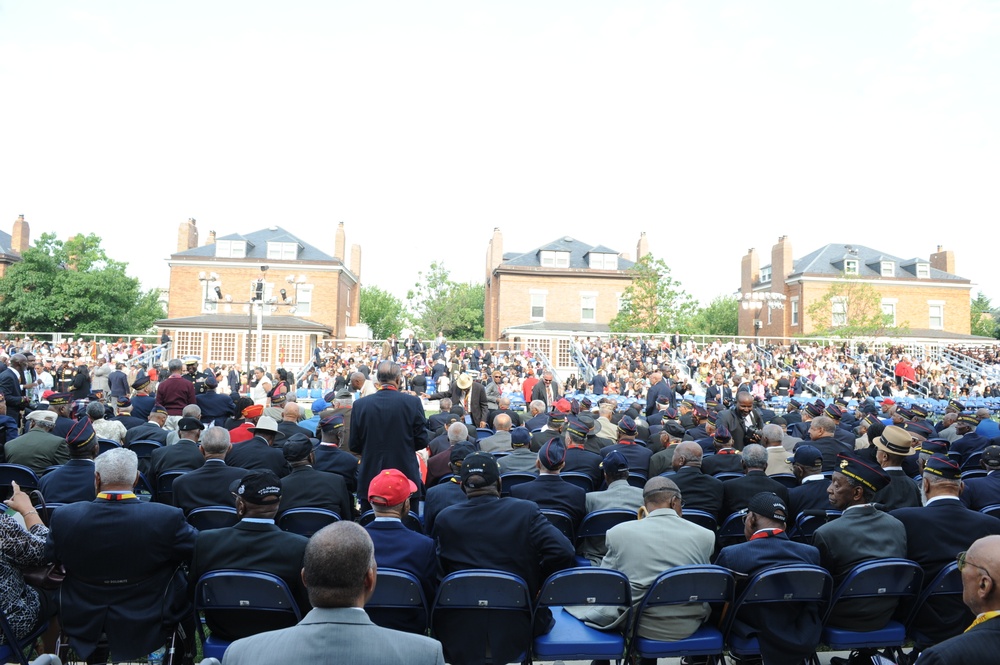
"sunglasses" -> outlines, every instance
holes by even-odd
[[[983,571],[992,579],[992,575],[990,574],[989,570],[972,562],[967,560],[967,551],[963,551],[958,554],[956,559],[958,571],[962,573],[968,564]]]

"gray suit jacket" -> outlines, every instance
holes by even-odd
[[[440,642],[430,638],[383,628],[376,626],[360,608],[316,608],[311,611],[294,627],[260,634],[235,641],[227,650],[223,659],[223,665],[270,665],[277,663],[341,662],[356,665],[445,665]]]
[[[511,450],[511,436],[510,432],[501,430],[490,436],[479,441],[481,451],[490,453]]]
[[[636,511],[643,503],[643,488],[632,487],[626,480],[618,480],[611,483],[606,490],[586,493],[586,510],[588,514],[599,510],[614,509]],[[604,537],[583,538],[578,549],[579,554],[589,559],[594,566],[600,566],[602,560],[607,553],[607,548]]]
[[[681,565],[709,564],[715,545],[715,533],[682,518],[670,509],[656,509],[643,520],[619,524],[608,531],[606,537],[608,551],[600,567],[617,570],[627,575],[630,581],[633,603],[638,605],[658,575],[667,570]],[[645,614],[639,626],[639,636],[653,639],[674,641],[690,636],[709,615],[709,606],[703,602],[692,604],[654,608]],[[625,608],[605,607],[590,608],[581,606],[566,609],[573,615],[595,626],[607,629],[617,627],[624,616]]]

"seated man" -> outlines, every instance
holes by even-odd
[[[671,463],[675,473],[669,477],[684,494],[687,508],[707,512],[718,519],[721,511],[724,492],[723,482],[709,475],[704,474],[701,469],[703,448],[695,442],[684,441],[676,447]]]
[[[605,456],[602,466],[607,487],[604,491],[587,492],[585,499],[585,508],[587,514],[600,510],[613,509],[636,511],[643,505],[643,489],[628,484],[629,464],[620,452],[614,451]],[[607,550],[605,539],[600,537],[588,537],[581,540],[578,550],[580,555],[590,560],[592,565],[599,566]]]
[[[69,461],[43,476],[39,482],[39,488],[48,503],[71,503],[79,501],[93,501],[96,495],[94,483],[94,460],[99,451],[98,439],[88,419],[74,422],[66,437],[66,443],[71,455]]]
[[[460,477],[462,463],[466,457],[476,451],[473,445],[467,442],[461,442],[452,447],[449,454],[449,465],[452,476],[447,480],[427,489],[424,504],[424,527],[425,533],[431,533],[437,516],[444,508],[457,503],[462,503],[466,502],[466,496],[461,486]]]
[[[241,468],[228,466],[224,460],[231,447],[229,430],[219,427],[213,427],[206,430],[198,446],[204,458],[204,465],[175,479],[172,488],[174,505],[182,509],[186,515],[196,508],[211,506],[235,506],[234,497],[228,488],[236,480],[241,479],[247,472]]]
[[[136,659],[161,647],[180,621],[191,616],[186,579],[179,566],[190,561],[197,532],[185,521],[183,513],[175,507],[140,501],[132,490],[138,478],[138,459],[132,451],[120,447],[97,457],[95,469],[96,500],[63,506],[53,513],[46,548],[46,560],[64,564],[66,576],[59,593],[60,621],[72,647],[82,659],[93,655],[102,635],[106,634],[112,658],[116,661]],[[193,638],[192,625],[186,627],[186,634]]]
[[[820,552],[822,565],[833,575],[835,585],[839,585],[857,564],[876,559],[906,556],[906,532],[899,520],[876,509],[872,504],[875,493],[889,484],[891,478],[879,467],[871,465],[850,455],[841,455],[827,492],[833,508],[844,512],[841,517],[817,528],[813,542]],[[899,598],[861,598],[839,603],[832,609],[829,619],[830,625],[849,630],[876,630],[881,628],[891,619]]]
[[[976,619],[964,632],[922,652],[916,662],[919,665],[955,665],[969,663],[993,663],[1000,648],[1000,596],[994,571],[1000,570],[1000,536],[992,535],[976,540],[966,552],[960,553],[958,558],[963,584],[963,600]]]
[[[292,472],[285,477],[279,516],[289,510],[302,507],[319,508],[333,511],[342,519],[350,520],[354,518],[354,506],[344,478],[338,474],[321,471],[314,468],[314,451],[312,441],[305,434],[294,434],[283,443],[281,450]]]
[[[621,571],[630,579],[633,603],[640,602],[658,575],[677,566],[709,563],[715,546],[715,533],[682,518],[681,494],[676,484],[667,477],[657,476],[646,482],[643,491],[644,506],[639,509],[639,520],[615,525],[606,534],[607,552],[600,567]],[[659,640],[677,640],[686,638],[696,631],[709,615],[709,606],[703,602],[684,605],[652,608],[641,618],[638,631],[641,637]],[[628,630],[622,619],[629,615],[621,607],[575,607],[567,610],[585,622],[601,629]],[[655,659],[642,659],[642,665],[655,665]]]
[[[724,547],[716,559],[716,564],[747,576],[748,579],[763,571],[777,566],[799,564],[820,565],[819,551],[813,546],[791,541],[785,533],[788,513],[785,501],[773,493],[763,492],[753,496],[748,502],[744,533],[748,541]],[[822,617],[817,603],[781,603],[775,604],[755,605],[740,613],[733,630],[743,637],[757,636],[764,661],[770,665],[799,665],[814,652],[822,631]]]
[[[273,523],[281,497],[282,482],[270,469],[244,471],[242,478],[231,485],[230,490],[235,496],[237,514],[242,520],[233,527],[199,531],[195,544],[190,573],[192,588],[205,573],[225,569],[266,572],[276,575],[285,581],[303,612],[309,609],[308,599],[301,578],[302,561],[308,538],[281,530]],[[207,614],[207,623],[212,633],[227,641],[273,629],[273,624],[249,625],[242,614],[229,615],[223,610],[216,610]]]
[[[729,480],[723,483],[723,502],[720,518],[724,519],[734,513],[745,509],[750,498],[761,492],[771,492],[778,495],[786,504],[788,500],[788,489],[767,475],[766,470],[769,458],[767,450],[759,444],[747,444],[739,454],[745,475],[739,478]]]
[[[191,417],[181,417],[177,423],[177,431],[170,434],[177,434],[177,440],[172,444],[155,450],[151,453],[147,478],[155,488],[158,477],[163,473],[169,471],[188,471],[200,468],[205,461],[198,444],[201,433],[205,428],[199,419]]]
[[[354,493],[357,488],[359,458],[352,454],[342,447],[346,429],[344,416],[335,414],[326,416],[320,419],[317,429],[317,433],[321,438],[319,445],[314,449],[315,461],[313,465],[318,470],[332,473],[336,473],[344,478],[349,492]]]
[[[566,447],[561,438],[552,438],[542,446],[537,455],[536,466],[538,478],[532,481],[514,486],[511,490],[511,496],[535,502],[541,510],[556,510],[566,513],[571,518],[574,531],[579,525],[585,514],[586,491],[560,478],[560,472],[565,464]]]
[[[536,465],[537,454],[530,449],[531,435],[526,428],[521,427],[511,430],[511,438],[512,452],[499,460],[499,466],[501,474],[512,473],[537,473]]]
[[[799,486],[789,489],[789,526],[794,525],[801,514],[807,511],[815,512],[820,511],[824,513],[827,509],[832,509],[827,492],[830,481],[822,473],[823,456],[820,450],[809,444],[802,444],[797,446],[794,453],[788,460],[792,465],[793,473],[799,481]]]
[[[575,565],[574,552],[570,541],[552,525],[534,503],[510,497],[500,500],[500,468],[491,454],[477,452],[465,458],[461,471],[461,482],[468,501],[445,508],[437,517],[432,534],[438,544],[439,565],[443,576],[462,569],[485,568],[513,573],[525,580],[532,598],[536,596],[543,581],[551,574]],[[439,636],[449,652],[448,661],[452,663],[483,663],[488,648],[495,662],[510,663],[521,654],[515,637],[532,628],[526,624],[509,627],[513,634],[501,627],[487,631],[471,612],[469,617],[455,616],[440,632]],[[535,614],[536,634],[548,630],[551,619],[550,613],[540,611]]]
[[[70,452],[65,440],[51,433],[56,423],[56,413],[46,410],[38,410],[28,413],[25,419],[32,427],[22,435],[7,441],[3,447],[6,463],[23,465],[31,469],[38,477],[49,467],[63,464],[70,459]]]
[[[401,519],[410,512],[410,496],[417,492],[417,486],[397,469],[385,469],[370,482],[368,499],[375,513],[375,519],[365,527],[374,544],[376,562],[381,569],[389,568],[409,572],[419,580],[423,589],[425,599],[429,602],[433,601],[436,584],[437,562],[435,541],[402,525]],[[385,626],[414,633],[413,624],[401,620],[399,624]]]
[[[328,526],[318,532],[308,541],[301,573],[313,608],[297,626],[237,640],[225,653],[226,665],[269,665],[286,662],[320,663],[330,661],[333,653],[338,661],[360,665],[444,665],[441,643],[429,638],[379,627],[370,622],[363,608],[375,589],[377,570],[372,542],[366,531],[356,523],[341,521]]]

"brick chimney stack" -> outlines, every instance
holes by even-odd
[[[777,293],[784,293],[785,285],[785,280],[791,273],[793,269],[793,260],[791,244],[787,236],[782,235],[772,249],[771,268],[771,291]]]
[[[636,260],[638,261],[642,259],[645,255],[649,253],[648,241],[645,232],[641,232],[637,245]]]
[[[11,249],[17,253],[22,254],[29,248],[30,240],[30,229],[29,225],[25,220],[22,213],[13,224]]]
[[[954,252],[949,250],[945,251],[941,245],[937,245],[937,251],[930,256],[930,264],[932,268],[951,274],[955,274],[955,261]]]
[[[495,227],[492,238],[489,243],[487,251],[486,282],[489,283],[493,272],[502,262],[503,254],[503,238],[499,227]]]
[[[342,263],[346,263],[346,256],[345,252],[346,246],[346,239],[344,227],[344,222],[340,221],[338,225],[335,237],[335,247],[334,256],[339,259]]]
[[[351,303],[351,325],[357,325],[360,320],[360,300],[361,278],[361,247],[357,244],[351,245],[351,257],[350,268],[352,273],[357,277],[358,281],[352,288]]]
[[[216,242],[216,232],[212,229],[208,234],[206,241],[206,245],[214,245]]]
[[[183,252],[198,246],[198,231],[196,225],[196,220],[190,217],[186,222],[182,222],[179,227],[178,236],[177,253]]]

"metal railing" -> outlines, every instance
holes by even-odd
[[[571,358],[575,363],[578,369],[581,382],[585,384],[589,384],[596,374],[596,372],[585,356],[580,351],[575,342],[571,342],[570,346],[571,352]]]
[[[167,343],[153,347],[144,352],[125,361],[127,366],[132,366],[141,363],[148,367],[168,357],[171,343]]]

